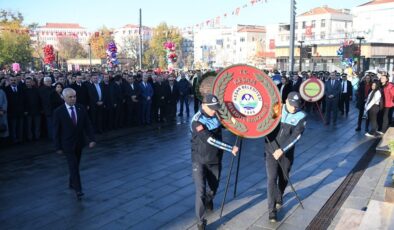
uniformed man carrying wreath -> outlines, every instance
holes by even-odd
[[[267,176],[267,194],[269,215],[269,219],[272,223],[277,221],[277,211],[282,205],[283,200],[282,199],[283,194],[288,183],[287,179],[294,159],[294,151],[296,142],[299,140],[304,130],[306,123],[306,116],[304,112],[300,110],[301,102],[300,94],[296,92],[290,92],[285,103],[282,108],[281,121],[274,131],[267,135],[265,146],[265,152]],[[283,168],[283,172],[280,166],[281,165]]]
[[[221,124],[216,115],[216,111],[221,107],[216,96],[209,94],[204,97],[200,109],[193,117],[191,125],[192,138],[191,143],[193,178],[196,188],[195,209],[198,229],[205,229],[206,223],[205,214],[207,210],[212,211],[213,209],[213,199],[218,188],[220,176],[223,150],[230,152],[234,155],[236,155],[238,151],[238,146],[231,146],[222,142]]]

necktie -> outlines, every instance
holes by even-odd
[[[331,82],[333,88],[334,84],[334,81],[333,80]]]
[[[15,87],[13,87],[13,92],[16,93],[17,92],[17,88]]]
[[[72,107],[74,106],[70,107],[71,113],[71,117],[74,125],[77,125],[77,121],[76,116],[74,111],[74,107]]]
[[[343,82],[342,87],[342,92],[345,93],[345,89],[344,91],[345,87],[345,82]]]

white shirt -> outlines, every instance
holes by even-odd
[[[65,105],[69,114],[69,115],[72,120],[72,117],[71,110],[72,112],[71,108],[73,107],[74,112],[76,120],[77,122],[77,114],[76,107],[74,106],[69,106],[66,102]]]
[[[341,93],[347,93],[347,80],[342,82],[342,86],[343,92]]]
[[[280,93],[281,97],[283,94],[283,90],[285,86],[285,84],[282,84],[280,91]]]
[[[98,101],[101,101],[102,96],[101,91],[101,89],[99,83],[95,83],[94,85],[95,85],[96,90],[98,94]]]
[[[132,89],[133,91],[134,89],[134,85],[131,83],[130,85]]]

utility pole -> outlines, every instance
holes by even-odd
[[[359,40],[358,55],[357,70],[358,74],[361,74],[361,68],[360,70],[361,66],[361,44],[362,40],[366,39],[362,36],[357,36],[356,39]]]
[[[140,7],[139,12],[139,69],[142,70],[142,11]]]
[[[304,41],[300,40],[302,41],[298,41],[300,44],[300,49],[299,64],[299,70],[301,73],[302,69],[302,59],[303,49],[303,45]]]
[[[296,7],[296,0],[289,0],[291,1],[290,18],[290,35],[289,56],[289,71],[293,72],[294,70],[294,49],[295,31],[295,25]]]
[[[92,61],[91,58],[91,43],[90,42],[88,43],[89,49],[89,71],[91,72]]]

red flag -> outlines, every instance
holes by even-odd
[[[270,50],[275,49],[275,39],[270,39],[269,44],[269,49],[272,49]]]
[[[306,26],[305,29],[305,35],[309,37],[313,36],[312,35],[312,26]]]
[[[240,7],[238,7],[237,9],[236,7],[235,14],[236,15],[238,16],[240,12]]]

